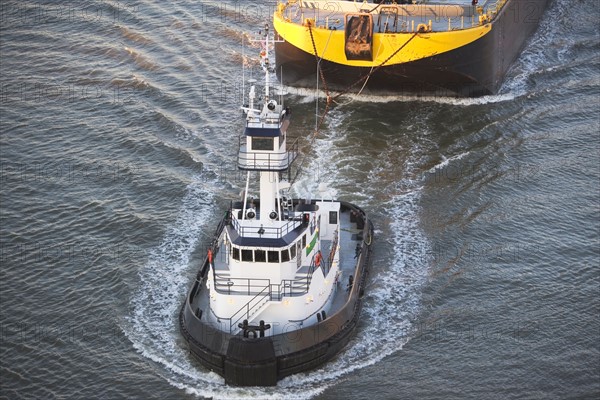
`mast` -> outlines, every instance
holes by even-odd
[[[270,59],[271,47],[275,44],[275,39],[271,37],[269,26],[265,24],[264,31],[259,31],[259,38],[251,41],[261,43],[260,60],[264,73],[264,90],[261,106],[255,108],[256,90],[253,82],[250,88],[248,106],[242,108],[246,114],[245,138],[240,141],[240,150],[238,158],[238,167],[243,171],[259,171],[260,209],[253,218],[265,224],[281,223],[281,204],[279,191],[281,187],[280,173],[287,171],[294,157],[287,152],[286,131],[289,121],[289,114],[282,104],[278,104],[275,98],[271,98],[271,87],[270,82],[272,70]],[[244,211],[248,200],[244,199]],[[245,211],[242,220],[248,215]]]
[[[264,39],[265,37],[264,50],[264,54],[263,58],[265,75],[265,104],[269,99],[270,89],[269,80],[270,82],[269,67],[270,69],[269,62],[269,27],[267,23],[265,26],[265,32]]]

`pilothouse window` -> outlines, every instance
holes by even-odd
[[[288,249],[286,249],[281,251],[281,262],[288,262],[290,259],[289,253]]]
[[[337,220],[338,216],[337,211],[330,211],[329,214],[329,224],[337,224]]]
[[[252,150],[267,151],[273,151],[274,149],[274,139],[272,138],[254,137],[252,137]]]
[[[256,263],[257,262],[266,262],[266,252],[263,250],[255,250],[255,255],[254,255]]]
[[[235,247],[233,247],[232,250],[232,256],[234,260],[240,260],[240,252],[239,248]]]
[[[279,252],[277,251],[268,251],[268,262],[273,263],[278,263],[279,261]]]
[[[251,250],[246,250],[242,249],[242,261],[252,262],[253,260],[253,251]]]

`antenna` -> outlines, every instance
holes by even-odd
[[[265,23],[265,42],[264,46],[265,46],[264,50],[265,54],[264,58],[265,80],[265,102],[268,102],[269,98],[269,93],[270,89],[269,82],[270,78],[269,73],[270,64],[269,66],[269,25]]]
[[[271,36],[269,24],[265,24],[264,31],[259,29],[258,35],[247,40],[252,43],[259,43],[261,47],[260,58],[261,56],[261,66],[265,73],[264,94],[264,105],[269,102],[271,87],[270,89],[270,74],[277,72],[274,66],[272,67],[269,59],[271,46],[277,43],[283,42],[283,40],[279,40]],[[251,65],[250,68],[251,78],[253,75],[253,69]],[[249,79],[249,84],[254,79]],[[279,101],[283,101],[282,97]],[[283,84],[281,80],[281,87]]]
[[[245,90],[245,68],[246,70],[245,61],[245,35],[242,35],[242,64],[243,68],[242,73],[242,104],[244,104]]]

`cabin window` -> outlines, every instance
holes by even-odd
[[[290,253],[291,259],[294,259],[296,256],[296,246],[295,244],[291,247],[290,248]]]
[[[255,262],[266,262],[266,252],[263,250],[255,250],[254,259]]]
[[[239,248],[235,247],[233,247],[232,250],[232,256],[234,260],[240,260],[240,252]]]
[[[274,149],[274,139],[272,138],[254,137],[252,137],[252,150],[269,151],[273,151]]]
[[[252,250],[248,250],[242,249],[242,261],[251,262],[253,261],[253,252]]]
[[[306,248],[306,235],[307,234],[303,235],[302,240],[302,248]]]
[[[286,249],[281,251],[281,262],[286,262],[290,261],[290,257],[288,249]]]
[[[337,224],[338,220],[338,216],[337,211],[330,211],[329,214],[329,224]]]
[[[268,262],[273,263],[279,263],[279,252],[277,251],[268,251]]]

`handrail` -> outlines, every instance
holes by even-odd
[[[280,238],[286,235],[302,225],[301,219],[291,219],[285,224],[279,227],[262,226],[263,232],[262,234],[258,234],[256,227],[241,226],[238,219],[234,217],[231,221],[232,226],[240,236],[245,237],[257,237]]]
[[[315,2],[316,7],[302,8],[301,4],[288,3],[276,12],[279,17],[289,23],[304,25],[307,19],[312,20],[313,27],[331,30],[344,30],[343,14],[359,12],[370,12],[374,17],[374,33],[412,33],[417,32],[419,23],[428,24],[431,19],[433,32],[447,32],[472,28],[480,24],[478,14],[482,13],[493,18],[495,13],[499,12],[508,0],[481,0],[479,5],[465,4],[445,4],[441,3],[429,4],[423,1],[410,4],[394,4],[378,5],[370,11],[354,6],[350,6],[351,2],[336,1],[332,3],[322,2]],[[324,4],[329,4],[327,9]]]
[[[238,167],[242,169],[277,171],[288,170],[299,155],[299,138],[295,139],[287,151],[278,151],[274,152],[264,151],[245,151],[246,144],[241,142],[246,141],[246,135],[241,135],[239,140]]]
[[[269,279],[249,278],[231,278],[227,276],[221,276],[213,271],[214,277],[214,288],[218,293],[229,294],[233,292],[240,294],[245,293],[248,295],[257,295],[269,288],[269,295],[271,300],[275,299],[279,300],[283,297],[287,296],[289,297],[301,295],[307,293],[314,273],[317,269],[314,260],[314,255],[306,276],[291,280],[287,279],[282,280],[279,284],[272,284]],[[234,286],[237,288],[244,287],[248,290],[240,291],[235,290]],[[252,284],[255,282],[265,282],[264,285]],[[324,258],[320,263],[326,264]],[[300,290],[293,290],[300,287],[304,288]],[[258,288],[256,292],[250,288]],[[286,293],[286,288],[291,289]]]
[[[214,281],[215,289],[220,293],[231,294],[232,291],[239,294],[246,292],[247,295],[251,295],[256,292],[250,288],[258,288],[262,290],[271,284],[269,279],[251,278],[233,278],[214,273]],[[248,289],[241,291],[235,289],[244,287]],[[267,282],[264,284],[260,284],[260,282]]]
[[[507,0],[498,0],[494,2],[488,6],[489,0],[482,5],[482,6],[485,11],[486,9],[486,13],[497,13],[505,4]]]
[[[233,286],[236,286],[235,282],[245,282],[245,285],[239,285],[236,287],[247,286],[247,295],[255,295],[229,318],[216,317],[219,319],[229,321],[231,334],[234,330],[235,324],[241,320],[245,315],[248,320],[255,310],[264,304],[269,300],[280,300],[284,297],[289,297],[301,295],[308,293],[314,272],[317,268],[315,262],[315,255],[313,255],[306,277],[302,277],[294,280],[283,280],[278,284],[271,284],[270,279],[248,278],[233,278],[217,274],[214,268],[212,268],[213,275],[214,289],[219,293],[224,293],[231,294]],[[267,282],[264,286],[258,286],[252,282]],[[251,288],[262,288],[257,292],[251,291]],[[322,258],[322,269],[327,262]],[[289,287],[289,294],[284,290]],[[242,313],[239,317],[235,318],[239,313]],[[255,305],[251,305],[254,301]],[[247,311],[243,314],[243,310]],[[301,289],[297,290],[299,286]],[[321,271],[325,274],[324,270]]]
[[[295,323],[302,323],[318,313],[322,312],[320,311],[322,310],[318,309],[316,311],[302,319],[298,320],[288,320],[288,322]],[[329,302],[332,297],[336,292],[336,290],[331,290],[325,303]]]
[[[316,266],[315,259],[316,253],[314,254],[312,258],[311,263],[309,270],[309,274],[308,272],[306,279],[308,281],[306,282],[307,288],[307,292],[309,287],[312,280],[312,277],[314,273],[319,267]],[[322,258],[321,263],[324,263],[324,261]],[[324,271],[322,269],[322,271],[324,275]]]
[[[330,253],[324,266],[323,272],[325,276],[328,274],[334,259],[337,249],[339,238],[339,233],[337,229],[336,230],[334,234],[334,239],[333,239],[331,248]]]
[[[267,286],[243,306],[235,313],[228,319],[230,323],[230,333],[234,332],[233,331],[234,325],[238,322],[243,318],[244,318],[244,314],[240,315],[234,322],[233,320],[235,316],[246,309],[246,319],[249,319],[251,310],[255,310],[258,306],[264,304],[260,301],[268,297],[270,298],[271,293],[270,289],[270,285]],[[259,301],[257,301],[255,305],[250,308],[250,304],[262,294],[266,289],[269,289],[269,292],[261,297]]]
[[[304,294],[308,292],[314,271],[316,270],[313,256],[309,270],[309,272],[306,277],[293,280],[282,280],[280,284],[268,284],[229,318],[219,318],[222,320],[228,320],[230,324],[230,333],[232,333],[236,324],[245,316],[247,320],[253,315],[252,311],[254,311],[264,304],[266,299],[271,300],[281,300],[281,298],[286,296],[285,290],[286,282],[289,283],[290,292],[288,296],[299,295]],[[294,282],[302,284],[299,286],[306,287],[300,291],[294,292]],[[217,287],[218,285],[215,279],[215,290],[218,291]],[[250,287],[249,283],[250,279],[247,279],[248,283],[248,287]],[[238,314],[242,313],[241,315],[235,319]],[[283,293],[281,289],[282,285],[284,289]],[[246,311],[245,315],[241,312]],[[232,278],[236,280],[241,278]],[[248,294],[254,294],[249,291]],[[254,301],[256,303],[251,306]]]
[[[271,284],[269,279],[232,278],[221,276],[215,274],[214,285],[215,290],[219,293],[226,294],[236,293],[238,294],[255,295],[265,290],[265,288],[270,288],[269,292],[272,300],[280,300],[280,298],[286,296],[291,297],[301,295],[307,293],[312,279],[312,275],[316,269],[313,264],[309,270],[307,276],[296,279],[285,279],[277,284]],[[254,281],[263,281],[268,282],[264,285],[250,284]],[[247,290],[234,290],[242,287],[247,288]],[[300,286],[304,289],[297,290]],[[291,290],[286,291],[286,287]]]

